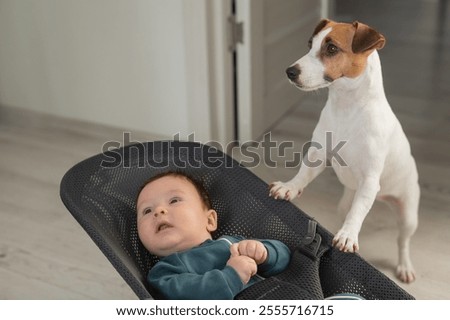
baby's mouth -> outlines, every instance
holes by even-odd
[[[161,223],[157,228],[157,233],[161,231],[163,231],[169,228],[173,227],[173,226],[167,223]]]

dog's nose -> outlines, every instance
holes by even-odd
[[[300,73],[300,69],[294,66],[293,66],[286,69],[286,73],[288,78],[293,81],[297,78]]]

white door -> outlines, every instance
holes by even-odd
[[[242,142],[258,139],[265,132],[292,107],[299,104],[303,96],[302,92],[293,88],[289,83],[285,74],[285,69],[308,50],[307,43],[315,26],[322,15],[321,8],[322,1],[314,0],[235,0],[236,20],[243,23],[243,43],[236,46],[237,64],[236,68],[237,92],[237,121],[238,139]]]

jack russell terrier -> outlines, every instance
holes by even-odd
[[[351,24],[322,20],[317,26],[309,43],[310,51],[286,70],[289,80],[301,90],[308,91],[329,87],[328,99],[312,136],[312,142],[316,145],[325,146],[327,133],[332,132],[334,140],[347,142],[339,152],[345,163],[329,156],[324,148],[310,148],[307,155],[309,163],[320,164],[315,166],[302,165],[297,175],[288,182],[275,182],[271,184],[270,195],[277,199],[292,200],[301,194],[307,185],[325,169],[327,160],[330,162],[339,180],[344,186],[344,192],[338,206],[338,211],[346,215],[344,223],[333,239],[333,245],[344,252],[355,252],[359,250],[358,235],[364,220],[376,199],[388,202],[397,212],[399,231],[398,241],[399,257],[397,275],[401,281],[409,283],[415,280],[415,272],[410,259],[410,239],[418,226],[418,210],[420,194],[416,164],[411,152],[409,143],[385,96],[382,79],[381,65],[377,50],[382,49],[385,43],[385,37],[368,26],[357,21]]]

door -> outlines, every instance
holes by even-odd
[[[285,74],[285,69],[308,50],[307,43],[314,28],[321,16],[321,1],[301,0],[234,0],[236,20],[243,23],[243,43],[236,46],[236,71],[237,135],[240,142],[252,141],[259,138],[292,107],[299,104],[303,96],[302,92],[294,88],[288,81]]]

